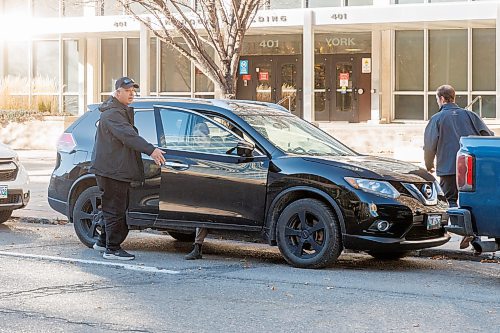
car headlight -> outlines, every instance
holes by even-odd
[[[385,181],[357,178],[347,177],[343,178],[354,188],[362,190],[366,192],[371,193],[385,197],[396,198],[400,196],[400,193],[389,183]]]

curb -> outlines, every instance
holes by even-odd
[[[468,261],[481,262],[496,263],[500,264],[500,257],[496,256],[496,252],[490,253],[475,254],[472,250],[458,250],[448,249],[430,248],[416,251],[412,256],[417,257],[427,257],[431,259],[438,260],[464,260]]]

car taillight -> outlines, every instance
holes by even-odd
[[[76,146],[76,142],[73,137],[74,136],[70,133],[63,133],[59,139],[57,145],[57,150],[63,152],[69,152],[73,151]]]
[[[465,191],[470,192],[475,190],[474,187],[475,176],[474,174],[475,160],[474,156],[459,152],[457,156],[456,176],[457,186],[459,191]]]

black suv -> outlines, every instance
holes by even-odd
[[[411,250],[436,246],[446,243],[450,237],[445,231],[447,203],[436,180],[423,169],[412,164],[390,159],[361,155],[351,150],[318,128],[275,105],[257,102],[190,99],[166,99],[162,100],[138,100],[134,101],[136,126],[143,137],[166,152],[166,163],[160,169],[149,156],[144,155],[145,182],[131,184],[127,222],[132,230],[150,228],[168,231],[173,238],[185,241],[193,240],[195,226],[246,233],[260,232],[270,245],[277,245],[285,259],[294,266],[312,268],[323,267],[334,262],[344,249],[363,250],[378,258],[401,258]],[[94,175],[88,172],[99,116],[98,105],[91,105],[88,111],[66,130],[59,141],[56,166],[48,189],[48,200],[52,208],[66,215],[73,222],[77,235],[86,246],[92,246],[100,229],[100,196]]]

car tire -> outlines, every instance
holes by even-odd
[[[370,251],[369,251],[367,253],[373,257],[379,260],[398,260],[402,258],[407,256],[409,253],[409,251],[384,252]]]
[[[75,231],[78,237],[82,243],[89,247],[93,246],[97,239],[98,235],[101,231],[100,222],[102,218],[102,212],[100,206],[101,191],[99,190],[97,186],[92,186],[81,192],[76,201],[73,208],[72,219]]]
[[[7,221],[11,216],[13,211],[11,210],[3,210],[5,211],[0,211],[0,223],[3,223]]]
[[[277,224],[277,241],[280,252],[288,263],[295,267],[302,268],[321,268],[329,265],[336,261],[342,251],[342,244],[340,226],[337,218],[330,207],[318,200],[308,198],[298,200],[293,202],[286,207],[280,215]]]
[[[171,237],[180,242],[194,242],[195,238],[195,233],[184,233],[173,231],[168,231],[168,233]]]

